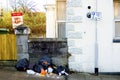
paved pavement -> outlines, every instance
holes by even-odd
[[[101,74],[97,76],[91,74],[85,73],[74,73],[68,74],[70,75],[65,78],[66,77],[62,76],[60,77],[56,75],[52,76],[42,77],[33,75],[29,75],[25,72],[20,72],[16,70],[16,69],[12,67],[13,68],[8,67],[2,68],[4,67],[0,67],[0,80],[120,80],[120,75],[103,75]]]

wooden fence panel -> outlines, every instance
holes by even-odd
[[[16,49],[17,51],[16,46],[16,36],[12,34],[1,34],[0,37],[0,60],[16,60],[17,58],[17,54],[15,53],[17,53]]]

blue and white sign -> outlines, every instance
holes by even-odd
[[[101,12],[93,12],[95,11],[91,12],[91,19],[94,20],[98,21],[101,20],[102,16]]]

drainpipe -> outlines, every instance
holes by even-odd
[[[98,61],[98,33],[97,20],[95,20],[95,67],[94,71],[95,75],[98,75],[99,74]],[[97,7],[98,3],[97,0],[96,1],[96,13],[97,11]]]

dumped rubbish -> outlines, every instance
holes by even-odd
[[[32,74],[32,75],[36,73],[35,71],[31,70],[26,70],[27,74]]]
[[[43,69],[42,65],[38,64],[35,64],[32,69],[36,72],[40,73],[41,71],[41,69]]]
[[[56,79],[61,78],[62,75],[66,75],[67,77],[68,74],[65,67],[63,66],[57,66],[53,64],[51,58],[48,57],[48,56],[44,56],[40,58],[39,61],[34,64],[32,68],[28,68],[29,64],[29,61],[27,59],[23,59],[19,60],[16,66],[16,69],[19,71],[21,71],[21,66],[24,72],[26,69],[26,71],[28,75],[32,75],[42,77],[43,77],[58,78]]]
[[[24,59],[19,60],[15,66],[15,68],[19,71],[26,71],[28,69],[29,65],[29,60],[28,62],[27,58],[22,58]]]
[[[56,70],[58,75],[60,76],[63,75],[68,75],[68,73],[66,71],[65,67],[61,66],[58,66]]]

